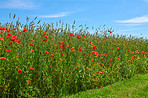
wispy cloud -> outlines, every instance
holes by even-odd
[[[84,9],[77,9],[79,10],[71,11],[61,12],[56,14],[42,15],[38,15],[39,18],[56,18],[68,16],[68,15],[80,12],[84,11]]]
[[[39,18],[55,18],[67,16],[71,13],[73,12],[61,12],[61,13],[49,15],[40,15]]]
[[[141,17],[136,17],[131,19],[125,20],[115,20],[116,22],[121,23],[148,23],[148,16],[143,16]]]
[[[30,0],[9,0],[1,2],[1,4],[0,8],[14,9],[30,9],[35,8],[35,4]]]
[[[116,25],[123,26],[140,26],[145,24],[140,23],[136,24],[138,23],[125,23],[123,24],[121,23]]]

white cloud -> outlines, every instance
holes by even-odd
[[[44,15],[38,17],[40,18],[55,18],[67,16],[71,13],[73,12],[61,12],[61,13],[50,15]]]
[[[140,26],[145,24],[140,23],[136,24],[138,23],[126,23],[122,24],[118,24],[116,25],[123,26]]]
[[[9,0],[1,2],[1,4],[0,8],[4,8],[13,9],[31,9],[35,7],[34,3],[30,0]]]
[[[121,23],[148,23],[148,16],[143,16],[141,17],[136,17],[131,19],[125,20],[116,20],[116,22]]]
[[[81,12],[85,10],[83,9],[80,9],[76,10],[68,12],[69,11],[65,12],[61,12],[56,14],[46,15],[38,15],[39,18],[55,18],[67,16],[71,14]]]

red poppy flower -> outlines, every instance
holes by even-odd
[[[42,40],[45,41],[47,41],[47,39]]]
[[[19,40],[14,41],[19,44],[21,41]]]
[[[92,51],[92,53],[95,53],[95,51]]]
[[[112,63],[108,63],[111,65],[112,65]]]
[[[68,35],[73,36],[73,34],[71,33]]]
[[[53,57],[53,54],[51,54],[50,57]]]
[[[10,38],[11,41],[15,41],[17,39],[13,38]]]
[[[103,63],[100,63],[100,65],[103,65]]]
[[[105,56],[107,56],[107,53],[102,54]]]
[[[64,54],[61,54],[61,56],[64,56]]]
[[[45,38],[48,38],[48,36],[45,36]]]
[[[24,32],[28,32],[28,31],[25,27],[23,31]]]
[[[30,68],[30,70],[33,70],[35,68]]]
[[[64,49],[64,45],[62,44],[59,46],[63,48],[61,49]]]
[[[107,31],[111,33],[110,34],[113,32],[109,30]]]
[[[131,62],[131,60],[128,60],[128,62]]]
[[[50,30],[51,33],[54,31]]]
[[[81,47],[80,49],[79,47],[78,51],[82,51]]]
[[[34,46],[34,44],[30,44],[30,46]]]
[[[118,57],[117,60],[120,60]]]
[[[3,27],[0,27],[0,31],[1,30],[5,31],[7,29]]]
[[[89,41],[89,43],[92,43],[92,41]]]
[[[10,37],[11,42],[12,41],[15,41],[17,38],[17,36],[14,36]]]
[[[99,57],[102,59],[103,59],[103,57]]]
[[[18,73],[22,73],[22,70],[20,69],[19,68]]]
[[[9,32],[9,28],[5,29],[8,31],[6,32]],[[10,30],[10,32],[11,32],[11,31]]]
[[[6,57],[1,57],[0,59],[2,60],[6,59]]]
[[[93,45],[93,47],[96,47],[98,45]]]
[[[69,44],[67,42],[66,47],[69,47]]]
[[[18,31],[18,33],[21,33],[21,31]]]
[[[8,36],[11,36],[11,33],[7,33]]]
[[[43,32],[43,34],[48,34],[45,32]]]
[[[8,52],[9,52],[12,50],[10,49],[5,50]]]
[[[85,35],[82,36],[85,38]]]
[[[77,38],[80,39],[81,38],[82,40],[82,36],[77,35]]]
[[[0,37],[1,40],[3,40],[3,37]]]
[[[50,52],[46,51],[44,52],[47,54]]]
[[[97,52],[95,52],[95,55],[98,56],[100,54]]]
[[[27,83],[30,83],[32,81],[28,80],[27,79]]]
[[[7,38],[9,38],[9,36],[4,37]]]

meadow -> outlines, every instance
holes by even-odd
[[[8,22],[5,24],[0,24],[0,97],[5,98],[26,97],[61,98],[62,96],[66,96],[90,89],[101,88],[107,85],[113,84],[118,81],[123,81],[124,79],[128,79],[138,74],[148,73],[148,40],[141,38],[130,37],[115,35],[112,29],[96,28],[94,34],[90,34],[88,30],[90,27],[80,25],[79,28],[75,28],[75,21],[71,26],[59,21],[54,24],[45,23],[41,26],[39,21],[36,22],[37,17],[33,20],[30,21],[27,16],[27,22],[25,25],[18,21],[20,20]],[[16,18],[14,14],[13,19]]]

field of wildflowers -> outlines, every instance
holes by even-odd
[[[88,32],[88,27],[83,27],[81,24],[79,30],[74,27],[75,23],[72,24],[72,28],[66,24],[64,29],[61,21],[57,22],[55,26],[52,24],[47,24],[39,25],[40,20],[35,26],[35,19],[29,23],[29,19],[27,17],[27,23],[25,26],[18,21],[15,22],[15,24],[12,22],[4,24],[0,24],[0,97],[22,97],[38,97],[57,98],[89,89],[96,88],[100,88],[107,85],[111,84],[117,81],[121,81],[124,79],[128,79],[136,74],[148,72],[148,40],[146,39],[122,36],[117,35],[113,34],[112,29],[103,30],[97,29],[93,35]]]

